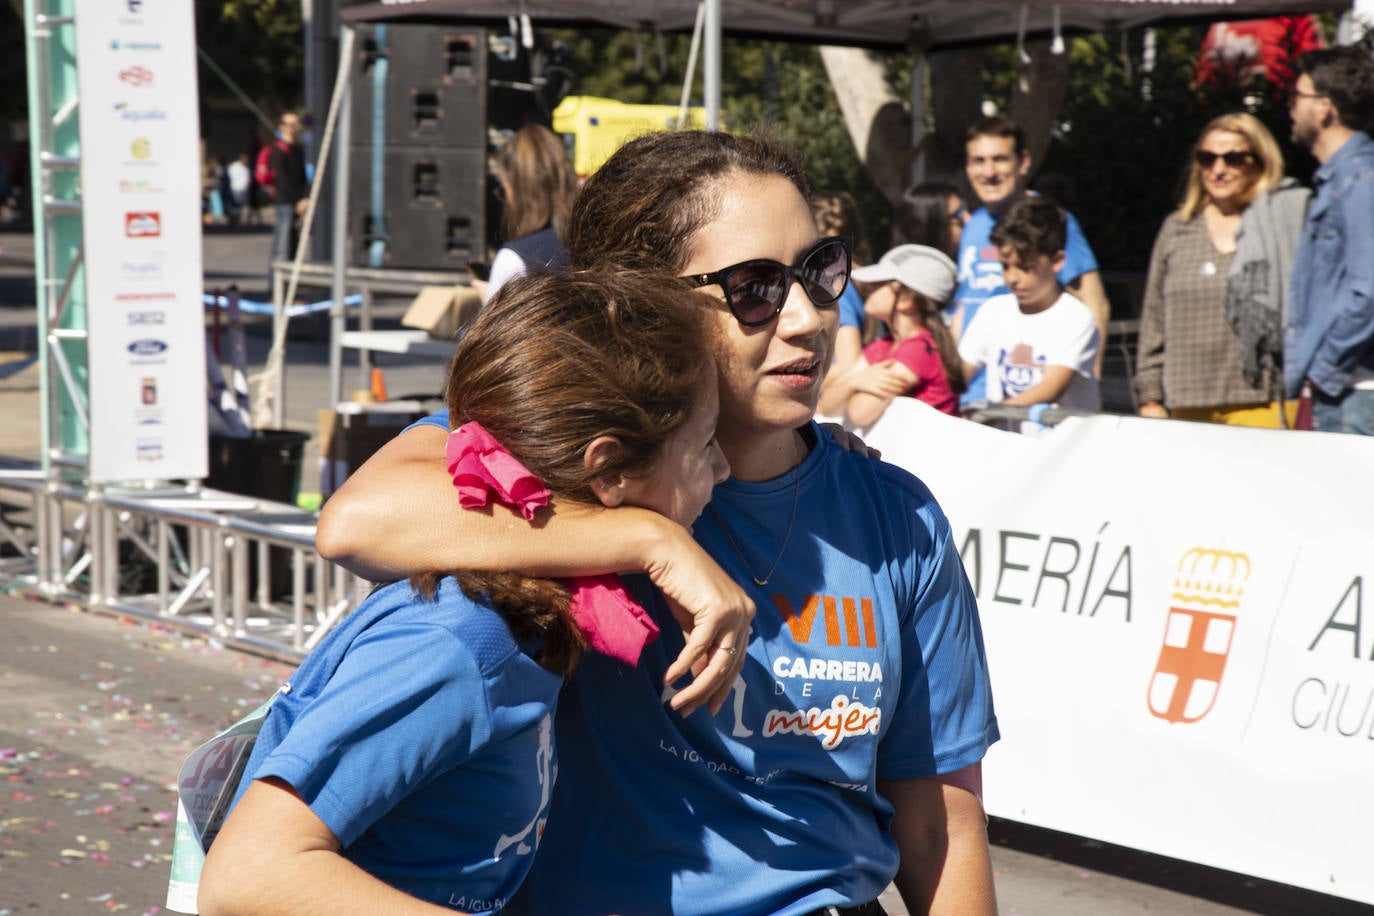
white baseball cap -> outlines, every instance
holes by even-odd
[[[883,282],[896,281],[936,303],[947,304],[951,299],[957,279],[957,267],[949,257],[937,249],[925,245],[903,244],[884,253],[877,263],[854,269],[851,276],[853,280],[861,282]]]

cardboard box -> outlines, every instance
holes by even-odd
[[[433,338],[451,340],[473,319],[482,306],[481,296],[472,287],[460,286],[428,286],[421,289],[401,319],[402,326],[424,330]]]
[[[320,456],[320,494],[326,498],[340,486],[349,475],[366,461],[371,455],[408,425],[432,412],[423,402],[413,400],[366,404],[343,402],[334,409],[321,409],[317,415]]]

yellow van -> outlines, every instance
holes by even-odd
[[[570,96],[563,99],[553,113],[553,129],[564,137],[569,146],[576,172],[582,179],[591,174],[627,140],[648,132],[677,129],[680,109],[673,105],[626,104],[612,99],[583,96]],[[686,127],[701,128],[705,126],[705,110],[700,106],[687,109]]]

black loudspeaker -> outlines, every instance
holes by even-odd
[[[353,147],[350,160],[349,231],[352,262],[361,266],[442,270],[463,270],[471,261],[486,261],[490,197],[485,146],[474,148],[388,148],[382,151],[380,187],[374,187],[374,154],[371,148]],[[381,210],[376,207],[376,191],[381,193]]]
[[[390,25],[368,27],[359,36],[361,47],[355,59],[352,88],[352,132],[355,143],[400,146],[486,148],[489,89],[487,32],[480,28],[445,28],[440,26]]]

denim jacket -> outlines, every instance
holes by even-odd
[[[1337,397],[1349,386],[1351,375],[1358,365],[1374,369],[1374,140],[1358,131],[1317,170],[1312,179],[1316,191],[1292,265],[1285,330],[1284,385],[1287,396],[1297,396],[1305,378],[1329,396]]]

